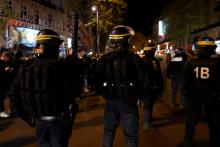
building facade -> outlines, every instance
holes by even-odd
[[[71,37],[71,19],[65,11],[66,0],[8,0],[0,0],[0,47],[3,47],[11,49],[17,44],[22,44],[26,49],[34,47],[35,43],[35,39],[36,35],[40,29],[49,28],[54,30],[60,34],[61,38],[65,41],[62,48],[67,47],[68,41]]]
[[[203,28],[198,30],[198,31],[192,33],[190,37],[193,38],[199,36],[208,36],[218,40],[220,37],[220,0],[207,0],[206,3],[208,15],[206,23],[207,23],[206,27]],[[158,48],[161,49],[166,49],[164,50],[170,49],[181,46],[181,43],[177,44],[179,42],[174,42],[168,38],[166,33],[166,29],[169,24],[169,23],[166,18],[158,18],[158,21],[154,24],[153,29],[153,35],[154,39],[158,42]],[[189,49],[192,49],[192,42],[189,41],[187,47],[185,48]]]

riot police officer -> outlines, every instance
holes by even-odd
[[[153,107],[155,102],[158,97],[162,96],[163,88],[164,81],[163,83],[163,77],[161,67],[159,61],[155,56],[156,47],[155,46],[153,43],[147,43],[144,47],[144,52],[143,63],[144,69],[148,72],[149,78],[149,87],[146,89],[145,90],[146,92],[144,100],[144,127],[142,128],[146,129],[150,127],[153,122],[153,118],[152,115],[153,111]]]
[[[216,105],[212,105],[213,99],[217,99],[212,95],[219,92],[219,85],[217,89],[216,85],[218,85],[217,80],[220,74],[219,59],[210,57],[215,53],[216,46],[213,39],[209,37],[204,37],[202,38],[197,38],[195,43],[196,47],[195,51],[196,55],[196,58],[193,58],[187,62],[184,68],[183,83],[183,89],[188,102],[189,102],[188,107],[188,117],[186,122],[184,139],[183,146],[185,147],[189,147],[192,145],[192,141],[195,133],[196,125],[201,117],[201,112],[204,108],[208,108],[207,113],[208,122],[210,126],[210,139],[213,147],[220,146],[219,141],[219,136],[216,137],[215,130],[217,120],[219,120],[219,116],[217,117],[212,117],[217,114],[215,109],[214,111],[212,107]]]
[[[140,97],[143,86],[144,81],[143,77],[142,62],[139,56],[130,51],[130,44],[131,38],[134,34],[134,30],[127,26],[120,25],[114,27],[110,33],[109,38],[107,45],[107,49],[106,54],[101,57],[97,64],[97,89],[96,91],[100,93],[104,97],[106,101],[104,113],[104,147],[112,147],[116,130],[119,123],[121,121],[123,128],[125,139],[125,143],[126,147],[138,147],[138,122],[139,122],[137,101]]]
[[[60,38],[59,34],[50,29],[42,29],[37,35],[37,41],[36,46],[33,57],[25,64],[20,67],[17,75],[13,83],[9,92],[9,96],[12,104],[19,116],[20,116],[31,125],[35,124],[36,130],[37,141],[40,147],[68,147],[68,141],[72,128],[69,124],[71,121],[72,112],[69,113],[69,108],[72,104],[73,99],[75,96],[75,92],[72,86],[75,84],[71,83],[73,77],[70,77],[67,73],[70,71],[67,65],[62,61],[58,59],[59,53],[59,45],[63,42]]]

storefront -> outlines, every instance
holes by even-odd
[[[6,38],[4,43],[6,48],[7,48],[12,52],[14,52],[15,48],[15,47],[19,46],[19,47],[22,51],[25,56],[30,54],[32,53],[32,49],[35,47],[36,43],[36,38],[37,34],[41,28],[37,25],[21,21],[13,19],[11,19],[7,21],[5,33],[5,38]],[[66,44],[66,42],[69,42],[67,37],[63,35],[60,35],[61,39],[65,41],[63,43],[60,47],[60,54],[62,57],[65,56],[66,52],[67,46],[70,46],[69,43]]]
[[[19,46],[24,53],[25,54],[29,54],[35,45],[36,43],[36,36],[39,31],[40,28],[36,25],[29,23],[13,19],[10,19],[6,21],[5,34],[4,46],[12,52],[14,51],[15,47]]]

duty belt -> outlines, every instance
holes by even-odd
[[[119,86],[123,87],[127,85],[131,86],[135,85],[131,82],[120,82],[122,83],[118,82],[114,83],[115,82],[103,82],[102,86],[106,87],[107,86],[113,86],[111,87],[115,86]]]
[[[60,117],[56,116],[43,116],[39,117],[40,120],[47,121],[52,121],[56,120],[61,119]]]

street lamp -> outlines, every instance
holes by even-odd
[[[96,23],[97,21],[96,31],[97,35],[96,33],[97,39],[96,37],[97,45],[97,52],[99,56],[100,52],[100,38],[99,25],[99,12],[97,6],[92,6],[92,8],[91,8],[93,12],[96,12]]]

